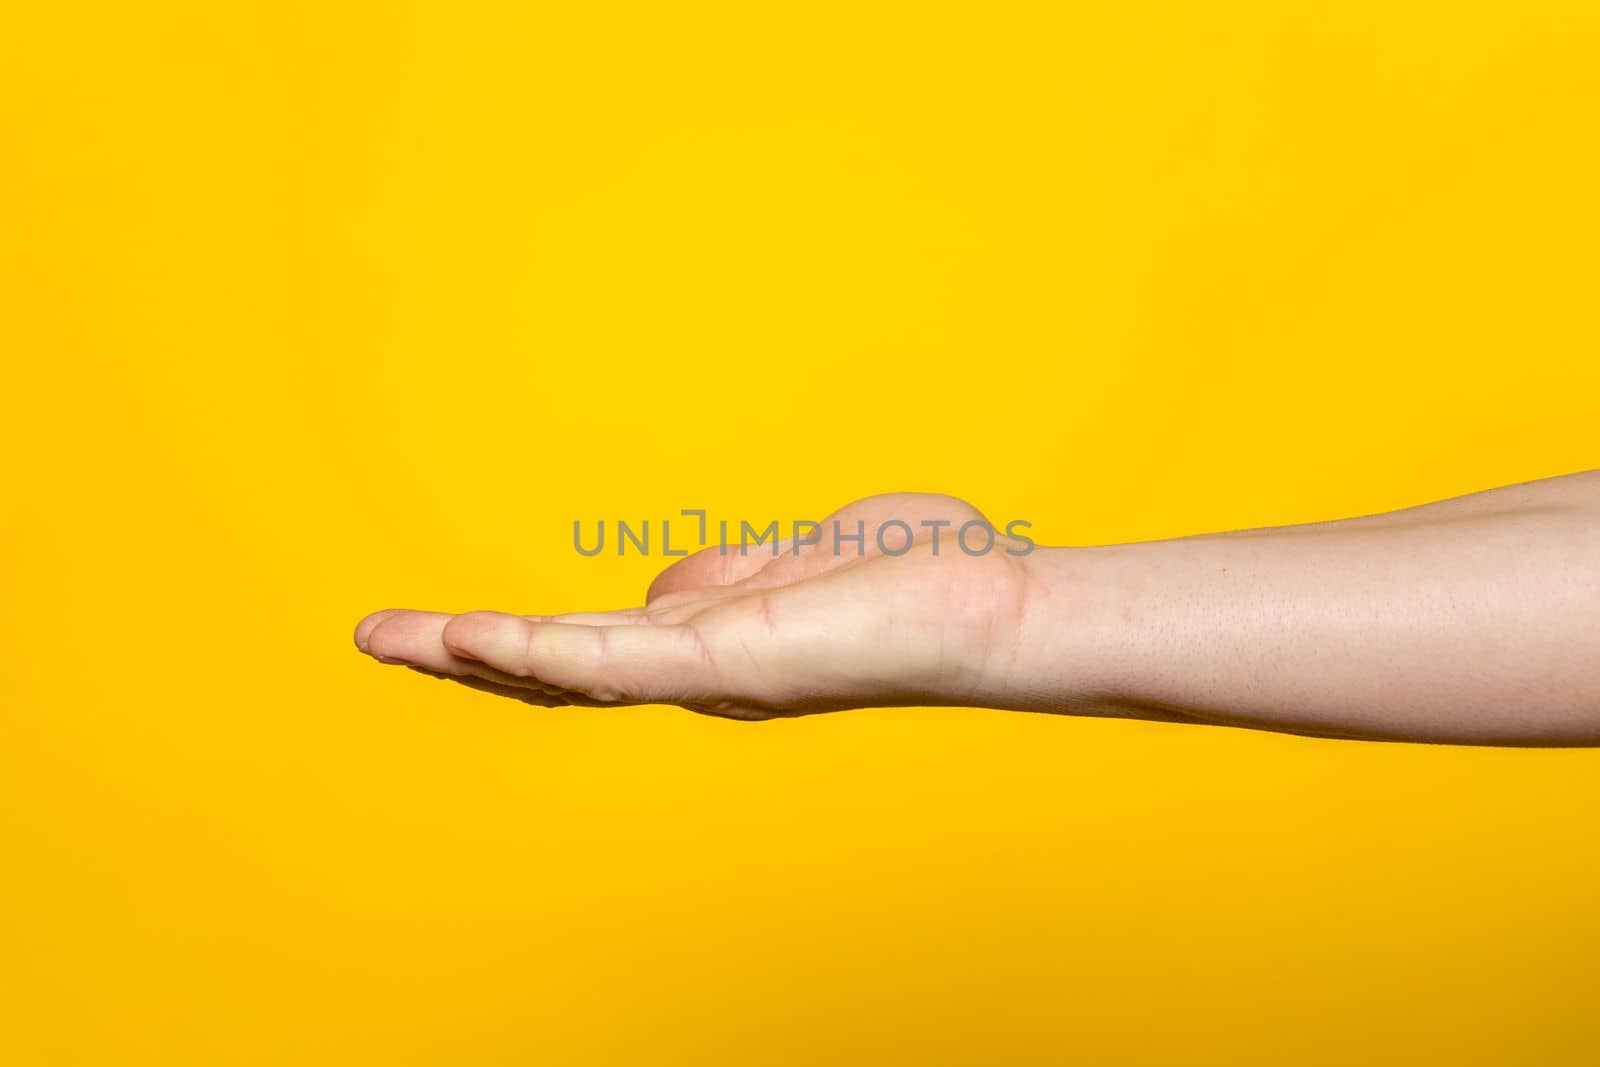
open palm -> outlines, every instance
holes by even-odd
[[[974,556],[959,548],[954,531],[982,514],[959,499],[929,494],[889,494],[859,500],[828,517],[820,543],[771,547],[710,547],[677,562],[655,578],[642,608],[549,616],[478,612],[457,615],[409,610],[382,611],[364,618],[355,632],[358,647],[384,662],[402,664],[479,689],[543,706],[666,703],[728,717],[758,719],[863,706],[998,703],[1012,658],[1029,585],[1024,557],[1012,552],[1019,543],[997,536],[992,550]],[[863,523],[864,543],[833,541],[834,521],[851,534]],[[894,519],[913,531],[910,545],[899,525],[885,531],[886,555],[875,534]]]

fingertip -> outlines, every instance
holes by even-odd
[[[406,665],[414,662],[408,646],[406,619],[414,613],[403,610],[397,610],[384,613],[382,618],[378,619],[366,636],[365,653],[382,663]]]
[[[355,646],[362,652],[370,654],[370,643],[373,632],[381,623],[404,609],[385,609],[365,616],[358,624],[353,634]]]

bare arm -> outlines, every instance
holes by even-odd
[[[730,717],[758,719],[871,705],[963,705],[1222,724],[1342,737],[1485,744],[1600,745],[1600,471],[1503,488],[1378,516],[1131,545],[1032,550],[1001,537],[996,551],[977,558],[921,540],[902,556],[845,550],[829,540],[775,557],[703,551],[663,571],[640,608],[562,616],[385,611],[361,621],[356,643],[376,657],[538,705],[672,703]],[[949,497],[901,493],[862,500],[834,514],[846,525],[970,521],[980,513]]]
[[[1052,693],[1118,714],[1171,714],[1207,721],[1351,737],[1499,744],[1600,744],[1600,471],[1489,491],[1389,514],[1318,524],[1105,548],[1046,550],[1033,557],[1046,603],[1031,615],[1022,640],[1019,706],[1052,707]],[[1052,630],[1049,618],[1079,605],[1072,631]],[[1074,690],[1068,679],[1092,679],[1092,685]]]

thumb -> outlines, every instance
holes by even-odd
[[[625,623],[614,625],[591,625],[537,620],[496,612],[473,612],[452,618],[443,628],[442,641],[452,654],[483,663],[506,674],[618,704],[657,703],[692,704],[716,702],[724,687],[715,657],[698,630],[688,623]]]

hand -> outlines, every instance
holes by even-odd
[[[670,566],[654,580],[643,608],[544,617],[479,611],[460,615],[404,610],[381,611],[362,620],[354,635],[359,648],[385,663],[401,664],[478,689],[543,706],[665,703],[726,717],[760,719],[865,706],[962,704],[1004,706],[1030,583],[1024,543],[997,535],[992,549],[976,557],[963,551],[955,538],[961,525],[984,516],[962,500],[929,494],[888,494],[857,501],[828,517],[818,544],[749,546],[709,547]],[[915,536],[908,552],[885,555],[876,532],[893,519],[907,524]],[[884,544],[898,552],[906,533],[896,525],[885,530]],[[835,519],[848,539],[864,523],[864,544],[833,539]]]

